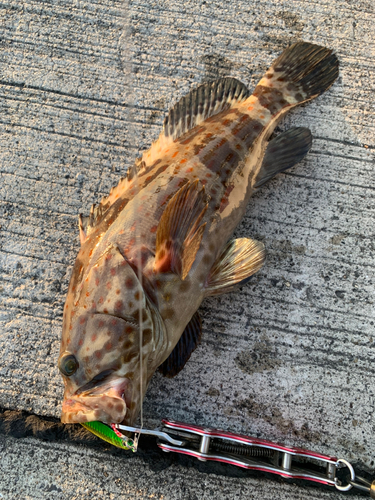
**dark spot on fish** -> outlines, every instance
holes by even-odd
[[[98,327],[103,327],[104,325],[104,321],[100,320],[98,323]]]
[[[207,255],[203,255],[205,256],[202,258],[203,263],[205,264],[209,264],[211,261],[211,256]]]
[[[151,341],[152,335],[152,330],[148,328],[147,328],[143,330],[143,340],[142,344],[143,346],[147,344]]]
[[[114,405],[113,404],[112,402],[109,402],[107,405],[109,409],[112,409]]]
[[[128,363],[133,359],[138,356],[138,353],[136,352],[129,352],[123,356],[123,361],[124,363]]]
[[[102,352],[98,350],[97,352],[96,350],[94,354],[97,359],[101,359],[102,357]]]
[[[257,96],[260,104],[264,107],[269,110],[272,115],[274,115],[280,112],[280,110],[286,106],[289,106],[289,104],[284,98],[282,92],[274,88],[267,87],[258,85],[255,90],[253,95]]]
[[[162,160],[160,158],[158,159],[152,164],[147,168],[147,171],[151,171],[152,170],[160,163],[161,163]],[[146,173],[145,171],[144,173],[139,175],[140,178],[145,173]]]
[[[187,292],[185,291],[189,290],[190,286],[191,286],[189,282],[187,281],[185,281],[180,284],[179,289],[182,292]]]
[[[111,268],[110,272],[112,276],[115,276],[117,272],[117,269],[115,268]]]
[[[121,413],[123,410],[123,405],[119,403],[119,405],[118,403],[115,407],[115,410],[119,413]]]
[[[218,173],[224,168],[231,167],[231,173],[237,165],[240,159],[238,152],[233,150],[230,141],[224,141],[226,142],[221,142],[219,148],[211,149],[201,160],[202,162],[211,172]]]
[[[178,140],[179,144],[185,145],[189,144],[195,137],[203,133],[206,129],[206,127],[202,126],[197,129],[196,127],[187,132],[181,136]]]
[[[113,345],[112,346],[112,342],[109,341],[104,344],[104,348],[108,351],[112,349]]]
[[[115,319],[114,318],[111,322],[112,325],[115,326],[117,325],[117,320]]]
[[[127,280],[126,278],[125,284],[127,288],[133,288],[135,284],[133,279],[132,278],[128,278]]]
[[[116,300],[115,306],[114,308],[116,312],[118,312],[122,310],[123,306],[123,302],[122,300],[118,300],[117,302]]]
[[[121,294],[120,293],[120,289],[117,289],[116,292],[117,295]]]
[[[271,79],[273,75],[273,73],[272,72],[268,72],[267,74],[266,72],[266,78]]]
[[[153,174],[149,176],[145,179],[145,183],[143,184],[143,188],[147,187],[151,182],[155,179],[163,172],[168,168],[168,164],[165,164],[158,168]]]
[[[169,309],[166,309],[163,315],[163,318],[166,319],[170,319],[174,317],[174,313],[175,314],[173,309],[171,308],[167,308]]]
[[[140,293],[138,290],[136,293],[135,291],[134,297],[136,301],[139,301],[140,299]]]
[[[128,302],[128,306],[131,310],[132,309],[134,305],[133,302],[129,301],[131,302]]]
[[[125,329],[125,333],[128,335],[129,335],[134,332],[134,331],[133,327],[129,326],[128,325]]]
[[[106,308],[104,308],[103,311],[104,314],[108,314],[108,309]]]
[[[132,380],[134,376],[134,372],[132,371],[127,372],[124,376],[126,378]]]
[[[95,341],[97,338],[97,334],[93,334],[91,338],[92,342],[96,342]]]
[[[132,345],[132,341],[130,340],[128,340],[124,342],[123,347],[125,349],[129,349]]]

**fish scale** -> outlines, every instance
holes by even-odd
[[[74,266],[64,312],[62,343],[58,365],[64,379],[65,389],[62,416],[64,422],[95,422],[133,424],[138,415],[149,381],[157,368],[168,377],[178,375],[201,338],[201,323],[197,309],[205,297],[225,293],[245,284],[265,261],[264,245],[249,238],[230,239],[245,210],[252,192],[278,173],[294,165],[307,154],[311,146],[311,132],[304,128],[291,129],[270,140],[273,130],[286,111],[296,105],[318,96],[332,85],[338,74],[338,61],[330,50],[302,41],[286,49],[266,73],[252,94],[242,83],[232,78],[225,78],[202,85],[180,100],[167,115],[160,137],[100,204],[92,207],[89,217],[79,217],[81,248]]]

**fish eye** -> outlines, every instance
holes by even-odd
[[[64,353],[60,358],[58,362],[58,367],[60,371],[63,375],[68,376],[68,377],[74,374],[77,370],[79,365],[77,360],[74,355],[69,353]]]

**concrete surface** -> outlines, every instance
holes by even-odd
[[[165,417],[238,431],[347,458],[371,472],[374,465],[374,263],[375,162],[374,99],[374,3],[370,1],[235,0],[231,2],[189,0],[168,2],[135,0],[129,5],[120,1],[3,1],[0,6],[0,225],[0,324],[0,407],[58,419],[62,395],[62,382],[56,367],[63,308],[70,273],[79,245],[76,216],[109,191],[139,153],[158,136],[165,113],[173,103],[201,81],[230,74],[253,87],[273,60],[291,41],[306,40],[334,48],[341,63],[341,77],[327,94],[288,115],[280,127],[309,126],[315,138],[311,154],[293,170],[272,181],[254,197],[236,234],[263,240],[269,253],[267,263],[249,285],[230,295],[206,300],[202,309],[204,338],[181,374],[171,381],[155,375],[144,403],[145,426],[154,427]],[[313,488],[303,488],[253,476],[231,478],[221,469],[204,473],[197,465],[155,455],[132,456],[68,439],[47,442],[43,437],[21,436],[17,441],[10,430],[2,430],[0,493],[3,498],[192,498],[340,498],[339,493]]]

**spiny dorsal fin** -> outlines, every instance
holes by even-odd
[[[171,272],[179,275],[181,279],[185,279],[195,259],[196,254],[199,249],[206,223],[199,225],[206,211],[208,204],[205,192],[204,187],[199,187],[199,180],[184,184],[171,199],[163,213],[158,226],[156,236],[156,249],[154,269],[154,273],[164,273]]]
[[[201,338],[202,329],[201,320],[198,312],[196,312],[186,327],[177,344],[167,359],[159,366],[158,370],[166,377],[173,377],[181,371],[192,354]]]
[[[164,120],[163,132],[147,151],[143,153],[142,157],[137,159],[134,165],[128,171],[126,177],[121,179],[118,185],[112,189],[108,197],[103,197],[99,204],[92,206],[89,217],[80,217],[79,221],[81,245],[91,232],[102,220],[106,212],[115,201],[128,187],[135,174],[150,166],[159,156],[163,148],[167,148],[175,139],[201,123],[206,119],[230,107],[233,103],[242,101],[248,98],[251,94],[247,87],[241,82],[233,78],[222,78],[215,81],[205,83],[193,90],[176,103]]]
[[[141,160],[141,164],[146,168],[150,166],[160,157],[160,153],[170,147],[175,139],[201,123],[206,119],[230,107],[233,103],[242,101],[249,97],[251,93],[244,84],[233,78],[222,78],[215,81],[205,83],[193,90],[174,105],[164,120],[164,128],[158,139],[154,142],[148,150],[143,153]]]
[[[265,249],[263,243],[253,240],[245,238],[240,238],[231,241],[227,244],[214,264],[207,279],[205,287],[206,292],[206,296],[210,296],[230,292],[236,287],[246,284],[250,277],[262,267],[265,259]]]
[[[312,136],[310,130],[306,128],[301,127],[297,128],[292,128],[278,135],[268,143],[264,158],[255,183],[254,187],[257,188],[261,186],[277,174],[293,166],[302,160],[306,155],[310,149],[312,144]]]
[[[241,82],[233,78],[222,78],[215,81],[205,83],[193,90],[176,103],[164,120],[164,125],[163,129],[165,137],[170,137],[174,140],[201,123],[206,119],[228,108],[235,102],[240,102],[248,98],[251,94],[247,87]]]
[[[132,186],[132,181],[136,173],[142,170],[143,165],[139,158],[137,159],[134,165],[128,169],[126,176],[121,178],[117,186],[111,188],[109,195],[102,198],[99,204],[93,204],[91,207],[89,216],[84,216],[80,213],[79,218],[80,240],[81,246],[96,226],[102,221],[108,210],[119,197],[123,194],[125,190]]]

